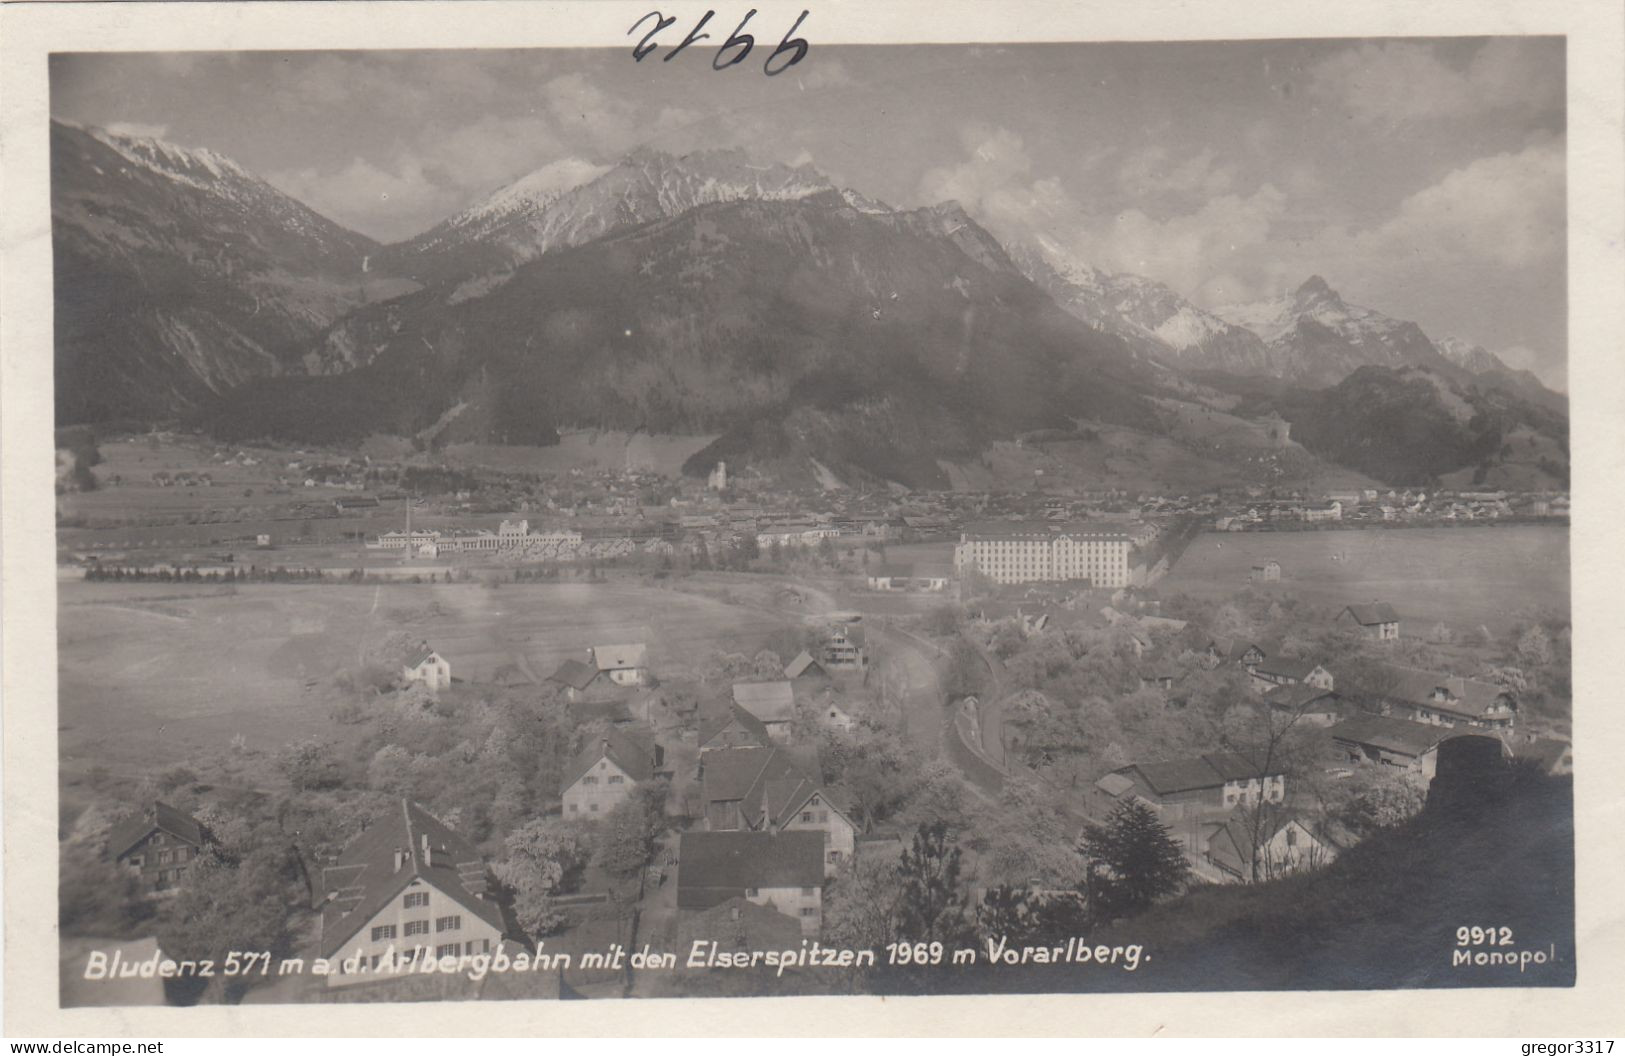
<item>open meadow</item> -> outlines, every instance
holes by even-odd
[[[119,584],[66,581],[59,584],[59,756],[65,777],[103,767],[113,774],[145,772],[225,749],[241,733],[251,750],[273,752],[285,743],[314,735],[340,741],[349,729],[330,720],[334,678],[380,659],[382,649],[406,637],[427,639],[451,664],[454,679],[478,682],[513,664],[523,679],[545,680],[561,661],[596,643],[648,642],[653,673],[689,670],[712,648],[752,654],[785,625],[759,609],[667,589],[618,582],[506,584],[494,589],[475,584],[248,584],[231,587],[155,583]]]
[[[1401,613],[1403,634],[1420,634],[1439,621],[1459,631],[1486,626],[1498,634],[1523,619],[1555,612],[1567,617],[1570,606],[1569,538],[1567,528],[1523,525],[1496,528],[1378,529],[1260,533],[1207,533],[1197,537],[1157,588],[1165,596],[1183,593],[1202,598],[1225,598],[1247,587],[1250,567],[1272,559],[1282,564],[1280,583],[1252,584],[1256,589],[1294,595],[1311,604],[1333,608],[1354,602],[1387,601]]]

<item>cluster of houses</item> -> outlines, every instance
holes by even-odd
[[[1359,705],[1339,693],[1334,672],[1315,659],[1286,655],[1276,642],[1214,637],[1203,656],[1208,666],[1233,665],[1246,671],[1251,685],[1280,720],[1323,731],[1325,757],[1334,774],[1341,767],[1380,766],[1425,782],[1436,776],[1441,745],[1461,737],[1486,737],[1501,745],[1505,756],[1534,759],[1549,772],[1565,772],[1572,766],[1566,743],[1515,735],[1517,694],[1499,684],[1390,663],[1371,664],[1363,674]],[[1176,835],[1195,866],[1216,878],[1246,879],[1324,865],[1349,844],[1348,834],[1291,808],[1283,771],[1264,758],[1234,753],[1215,753],[1192,758],[1130,764],[1101,778],[1092,791],[1100,806],[1131,797],[1151,806]],[[1336,621],[1375,642],[1399,638],[1400,618],[1390,604],[1377,602],[1346,606]],[[1176,664],[1152,663],[1142,671],[1141,682],[1174,698],[1184,671]],[[1240,807],[1277,804],[1260,823],[1258,812],[1238,821]]]
[[[1419,489],[1372,489],[1331,492],[1318,501],[1298,498],[1266,499],[1239,504],[1214,503],[1215,527],[1221,531],[1241,531],[1273,526],[1290,526],[1292,522],[1313,523],[1355,521],[1362,523],[1495,520],[1515,517],[1554,518],[1569,517],[1570,507],[1568,495],[1539,493],[1518,494],[1505,491],[1442,491],[1430,493]]]

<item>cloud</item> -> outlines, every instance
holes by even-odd
[[[636,143],[635,108],[626,101],[610,95],[599,88],[582,74],[573,73],[554,78],[542,86],[541,95],[551,115],[566,135],[583,137],[605,152],[619,153]]]
[[[267,179],[274,186],[326,216],[380,240],[389,241],[408,236],[453,211],[463,200],[458,192],[432,180],[415,157],[408,156],[390,168],[382,168],[358,157],[338,172],[322,173],[312,168],[267,174]]]
[[[1409,42],[1369,43],[1331,55],[1310,70],[1310,94],[1340,107],[1361,124],[1390,127],[1506,110],[1536,112],[1562,103],[1562,67],[1541,58],[1534,47],[1506,38],[1488,41],[1461,68],[1445,61],[1434,46]]]
[[[1153,146],[1131,154],[1123,162],[1118,173],[1118,182],[1124,192],[1138,198],[1166,197],[1195,198],[1205,199],[1231,191],[1236,183],[1239,167],[1231,163],[1219,163],[1215,150],[1208,148],[1178,161],[1165,146]]]
[[[168,132],[168,125],[162,124],[152,124],[136,122],[114,122],[106,125],[106,131],[115,135],[138,138],[163,139]]]
[[[525,116],[504,118],[486,114],[473,123],[452,128],[427,131],[421,136],[416,151],[426,172],[439,182],[474,193],[487,192],[501,186],[557,157],[565,148],[552,123],[539,117]]]

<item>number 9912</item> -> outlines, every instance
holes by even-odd
[[[1510,946],[1513,942],[1513,933],[1511,927],[1501,926],[1482,927],[1478,926],[1464,926],[1456,928],[1456,946]]]

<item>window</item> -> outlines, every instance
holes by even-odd
[[[435,930],[438,932],[449,930],[458,930],[461,926],[461,918],[459,914],[437,918],[435,922]]]
[[[436,958],[453,957],[459,956],[460,948],[460,944],[457,943],[441,944],[436,949]]]
[[[403,901],[404,908],[415,908],[428,906],[429,902],[429,896],[427,892],[410,892],[405,895]]]
[[[429,933],[429,921],[427,919],[404,922],[403,931],[405,936],[424,935]]]
[[[579,803],[571,803],[569,808],[571,813],[578,813],[580,808]]]
[[[814,819],[814,814],[810,811],[805,811],[801,813],[800,820],[804,823],[811,823]]]
[[[1297,833],[1295,829],[1289,828],[1286,834],[1286,843],[1289,848],[1297,846]]]
[[[139,869],[144,865],[144,859],[142,855],[133,855],[128,859],[128,863],[132,868]]]
[[[599,811],[599,803],[594,802],[589,805],[589,812],[595,813]]]
[[[386,925],[376,926],[371,929],[371,940],[375,942],[387,939],[392,939],[396,937],[396,926],[392,924]]]
[[[624,777],[620,775],[613,775],[607,778],[607,784],[612,785],[619,785],[624,783]]]
[[[818,916],[818,907],[802,907],[799,912],[799,915],[804,918],[810,918]]]
[[[587,775],[582,778],[581,783],[584,785],[597,785],[597,776]]]
[[[831,850],[827,852],[826,861],[831,864],[839,863],[840,858],[840,851],[836,850]]]
[[[759,889],[754,887],[746,888],[746,898],[752,898],[759,897]]]

